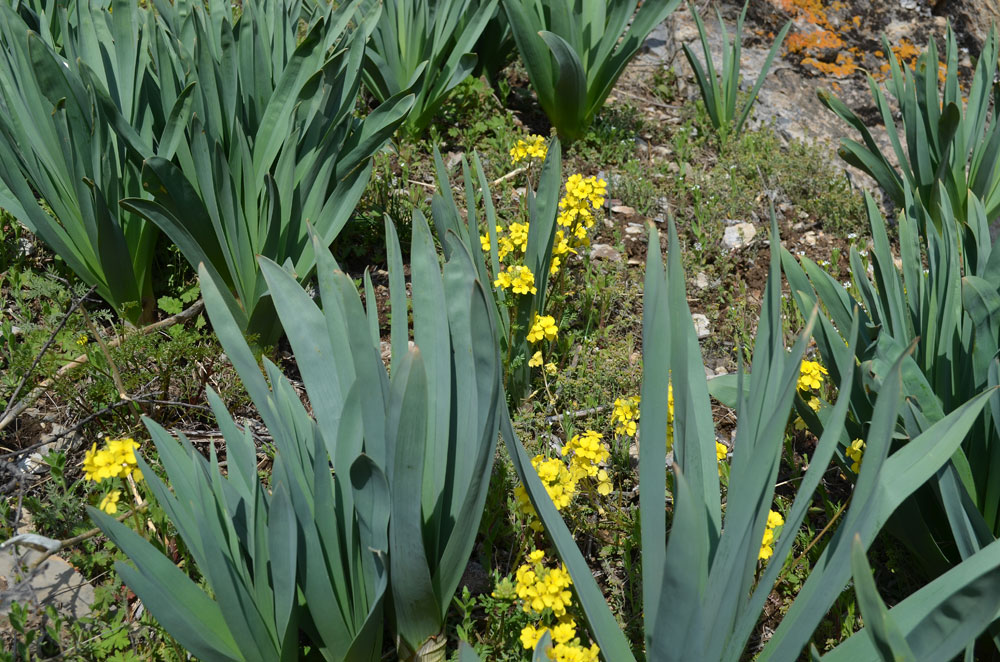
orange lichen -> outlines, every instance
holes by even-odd
[[[837,17],[831,18],[828,13],[842,12],[849,7],[848,3],[837,0],[824,7],[824,0],[769,0],[773,5],[792,15],[796,25],[806,27],[790,34],[786,41],[786,53],[801,55],[801,64],[812,68],[823,75],[842,78],[864,69],[863,63],[868,55],[857,46],[846,46],[849,32],[861,30],[862,16],[856,15],[845,18]],[[898,44],[891,46],[891,56],[896,58],[900,65],[911,69],[915,67],[920,50],[906,38],[901,38]],[[878,71],[873,72],[874,78],[884,81],[891,68],[887,61],[880,63]],[[886,59],[885,53],[881,50],[872,52],[877,61]],[[944,81],[946,70],[942,64],[939,69],[939,80]],[[836,58],[831,62],[831,51],[836,51]]]

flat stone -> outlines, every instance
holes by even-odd
[[[752,223],[741,222],[725,228],[722,242],[726,248],[730,250],[736,250],[750,244],[753,240],[757,231]]]
[[[637,213],[635,209],[629,206],[619,204],[611,207],[611,213],[626,215],[631,216]]]
[[[695,288],[699,290],[703,290],[708,289],[710,285],[709,280],[707,276],[704,272],[698,272],[695,276],[693,280],[693,284]]]
[[[619,262],[622,258],[621,254],[612,246],[608,244],[596,243],[591,246],[590,257],[593,260],[606,260],[614,262]]]
[[[0,628],[14,601],[39,610],[51,605],[65,618],[76,620],[90,615],[90,607],[94,601],[94,590],[87,580],[64,560],[56,556],[51,556],[30,573],[26,569],[32,561],[40,556],[40,552],[21,547],[21,555],[15,555],[13,548],[0,551]]]

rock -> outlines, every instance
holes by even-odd
[[[815,231],[808,231],[803,234],[800,239],[804,243],[809,246],[815,246],[817,242],[817,235]]]
[[[621,254],[613,247],[610,244],[596,243],[591,246],[590,257],[593,260],[607,260],[613,262],[620,262],[622,258]]]
[[[642,239],[645,233],[644,225],[637,223],[629,223],[624,230],[627,238],[635,240]]]
[[[726,227],[722,240],[725,247],[730,250],[737,250],[750,244],[753,240],[757,232],[755,227],[751,223],[742,222]]]
[[[707,275],[703,272],[698,272],[695,276],[693,280],[693,284],[696,289],[701,290],[705,290],[709,288],[710,284]]]
[[[35,246],[27,237],[20,237],[18,243],[18,258],[29,258],[33,256],[35,252]]]
[[[76,431],[62,426],[57,423],[53,423],[49,432],[43,435],[34,443],[38,445],[33,452],[23,455],[16,465],[17,469],[26,474],[40,473],[48,468],[44,461],[44,456],[53,451],[69,450],[81,447],[85,444],[84,438]]]
[[[449,170],[460,164],[462,159],[464,155],[464,152],[459,151],[455,152],[448,152],[446,156],[445,161],[446,166]]]
[[[61,616],[67,619],[77,620],[90,615],[90,607],[94,601],[94,590],[87,580],[64,560],[56,556],[50,556],[32,572],[27,572],[27,566],[41,553],[21,547],[23,554],[16,555],[13,549],[7,549],[0,552],[0,630],[13,602],[18,602],[40,612],[47,606],[53,606]]]
[[[666,146],[661,145],[657,145],[652,147],[651,152],[654,156],[660,158],[665,159],[673,154],[673,150]]]
[[[985,41],[993,24],[1000,24],[1000,3],[988,0],[939,0],[934,11],[950,18],[959,34],[965,34],[977,40],[976,50],[980,49]],[[960,45],[967,47],[971,44],[961,43]]]
[[[618,204],[610,208],[612,213],[630,216],[636,215],[637,211],[633,208],[625,205]]]
[[[704,314],[698,313],[693,313],[692,316],[698,340],[706,338],[711,335],[709,319]]]

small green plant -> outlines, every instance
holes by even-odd
[[[791,26],[791,20],[780,31],[765,59],[761,71],[742,108],[737,108],[738,103],[741,65],[741,46],[744,19],[751,1],[747,0],[737,20],[736,31],[732,44],[720,13],[717,9],[722,39],[723,60],[721,68],[717,73],[712,61],[712,56],[705,27],[693,4],[689,2],[689,8],[697,26],[705,64],[703,68],[694,52],[687,44],[683,45],[684,53],[695,75],[708,114],[721,142],[725,143],[730,136],[738,136],[750,112],[772,62]]]
[[[502,0],[519,51],[539,103],[563,142],[567,145],[583,137],[600,110],[626,65],[640,48],[648,34],[679,5],[680,0],[661,0],[645,2],[636,10],[639,0],[577,0],[573,3],[546,3],[541,0]]]
[[[863,121],[845,104],[827,91],[819,91],[819,98],[830,110],[860,133],[864,144],[846,138],[841,140],[840,155],[845,161],[871,175],[890,196],[897,207],[904,208],[907,189],[921,202],[936,225],[941,223],[942,195],[947,196],[958,218],[963,218],[971,209],[972,195],[983,204],[988,219],[996,219],[1000,211],[1000,106],[994,81],[1000,44],[996,27],[991,30],[976,64],[971,86],[966,96],[959,87],[958,51],[954,33],[949,24],[947,31],[943,91],[939,92],[940,63],[934,38],[929,41],[927,50],[920,55],[913,71],[900,64],[894,55],[888,57],[892,75],[886,86],[896,101],[892,106],[873,78],[869,75],[869,87],[892,146],[892,158],[883,153]],[[892,53],[888,40],[883,37],[885,53]],[[902,124],[896,125],[896,105]],[[905,152],[900,137],[905,141]]]
[[[438,0],[434,2],[414,2],[406,0],[386,0],[371,36],[371,43],[366,50],[364,69],[365,85],[381,102],[412,90],[415,95],[412,108],[403,124],[404,130],[412,137],[418,137],[430,123],[450,92],[475,70],[477,54],[470,52],[496,11],[498,0]]]

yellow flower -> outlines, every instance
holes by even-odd
[[[529,553],[528,557],[532,562],[536,563],[541,562],[544,558],[545,553],[541,550],[534,550]]]
[[[559,256],[553,256],[551,260],[550,268],[549,273],[553,276],[557,274],[559,270],[561,262]]]
[[[556,340],[558,333],[558,327],[555,322],[555,319],[551,316],[541,316],[536,313],[530,330],[526,337],[529,343],[534,343],[545,339],[551,341]]]
[[[491,242],[490,238],[488,234],[483,234],[485,235],[480,235],[481,246],[484,253],[489,253],[491,246]]]
[[[537,135],[528,135],[527,140],[519,139],[509,152],[514,165],[525,159],[533,159],[544,160],[547,154],[547,145],[543,136]]]
[[[769,510],[767,521],[767,528],[772,529],[776,528],[784,524],[784,519],[780,513],[772,510]]]
[[[552,639],[559,644],[566,644],[576,638],[576,625],[575,620],[570,617],[562,620],[551,630]]]
[[[512,282],[512,291],[516,294],[537,294],[537,289],[534,283],[534,276],[528,267],[524,266],[514,267],[517,271],[517,276]]]
[[[548,629],[545,627],[536,628],[530,624],[521,629],[520,638],[522,645],[525,649],[532,650],[537,646],[538,642]]]
[[[522,224],[515,222],[510,224],[509,229],[509,237],[513,246],[517,248],[522,252],[526,252],[529,228],[529,223]]]
[[[118,509],[117,505],[120,499],[121,494],[121,490],[114,490],[103,497],[99,505],[100,510],[112,515],[117,513]]]
[[[803,360],[800,369],[800,376],[798,382],[798,389],[803,391],[814,390],[818,390],[822,384],[824,375],[828,374],[827,370],[818,362]]]
[[[558,256],[564,255],[571,252],[575,253],[576,252],[570,245],[568,239],[567,239],[563,230],[557,230],[553,248],[553,255]]]
[[[500,272],[494,282],[494,287],[498,287],[504,289],[508,289],[512,286],[512,281],[509,272],[505,270]]]
[[[607,461],[610,455],[609,451],[602,441],[603,437],[599,432],[588,430],[582,434],[574,435],[571,439],[562,449],[561,453],[565,455],[572,453],[570,465],[570,472],[577,481],[585,477],[594,477],[598,475],[599,465]]]
[[[89,341],[87,334],[83,333],[76,338],[76,344],[81,347],[85,347]]]
[[[772,546],[774,541],[773,531],[770,529],[766,529],[763,536],[758,557],[760,559],[769,559],[773,554],[773,550]]]
[[[606,470],[602,469],[598,471],[597,478],[598,483],[597,490],[600,495],[605,496],[609,495],[612,491],[613,487],[608,474]]]
[[[628,436],[633,436],[636,434],[640,400],[640,396],[632,396],[625,398],[619,398],[614,401],[611,420],[615,425],[615,430],[616,434],[624,434]]]
[[[864,441],[860,439],[855,439],[845,451],[845,455],[850,459],[854,461],[851,468],[854,473],[858,473],[863,458],[864,450],[866,445]]]
[[[536,351],[533,356],[529,359],[528,363],[529,367],[537,367],[543,364],[543,360],[541,351]]]
[[[547,374],[551,376],[556,375],[557,371],[557,367],[555,363],[551,362],[545,364],[544,368]]]
[[[726,460],[728,453],[728,447],[724,444],[720,442],[716,441],[717,462],[722,462]]]

